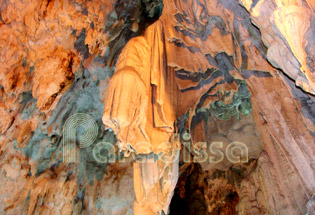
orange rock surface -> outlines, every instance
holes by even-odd
[[[315,170],[315,1],[252,0],[216,0],[212,1],[182,0],[73,0],[0,0],[0,159],[1,175],[0,214],[110,214],[114,215],[167,214],[175,215],[200,214],[289,214],[314,215]],[[70,162],[66,161],[64,152],[68,140],[73,143]]]

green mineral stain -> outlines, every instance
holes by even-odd
[[[26,214],[28,209],[31,195],[31,191],[28,191],[28,194],[26,198],[24,204],[23,209],[22,213],[23,211],[23,214]]]
[[[51,163],[52,154],[57,150],[57,146],[55,145],[50,144],[50,146],[46,146],[43,153],[42,153],[40,158],[39,161],[36,171],[36,175],[40,175],[43,172],[48,168],[50,161]]]
[[[41,146],[41,142],[45,139],[47,138],[47,130],[46,132],[43,128],[42,130],[42,124],[35,132],[32,137],[31,139],[25,148],[22,148],[18,147],[18,143],[16,139],[14,141],[14,149],[17,150],[21,151],[29,158],[33,160],[35,160],[39,159],[39,153]]]
[[[219,100],[218,100],[210,104],[210,112],[217,118],[221,120],[229,120],[234,116],[238,117],[236,118],[240,120],[241,120],[241,115],[245,115],[248,116],[252,111],[251,100],[250,102],[251,96],[249,91],[248,91],[246,82],[242,80],[237,79],[233,80],[238,84],[238,92],[234,95],[233,96],[233,102],[226,105],[223,101]]]
[[[101,207],[101,202],[99,198],[96,205],[98,209],[98,211]]]

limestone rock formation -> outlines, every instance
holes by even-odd
[[[258,1],[244,0],[72,0],[0,0],[0,155],[1,177],[0,214],[109,214],[113,215],[166,214],[176,215],[201,214],[249,214],[290,214],[314,214],[315,170],[315,0],[262,0]]]

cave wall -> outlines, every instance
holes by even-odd
[[[200,214],[314,214],[315,174],[315,76],[314,67],[315,34],[314,1],[283,1],[279,0],[241,1],[224,0],[212,1],[167,1],[162,1],[60,0],[0,0],[0,134],[1,198],[0,214],[133,214],[134,197],[132,162],[98,163],[93,156],[93,148],[100,142],[116,143],[116,137],[112,131],[104,129],[102,118],[106,104],[104,96],[120,53],[130,39],[144,34],[146,28],[159,18],[163,26],[164,41],[167,55],[167,65],[175,76],[182,100],[178,112],[179,131],[189,131],[192,136],[192,144],[202,141],[210,142],[223,135],[226,142],[243,138],[251,151],[251,160],[247,164],[235,165],[225,162],[217,165],[201,164],[180,165],[179,180],[175,193],[177,200],[186,203],[191,214],[200,209]],[[97,138],[91,146],[77,151],[75,163],[63,163],[63,130],[66,122],[74,113],[86,113],[95,120],[98,126]],[[210,105],[222,100],[226,105],[223,112]],[[230,76],[235,83],[246,83],[245,97],[240,85],[231,85]],[[241,104],[233,100],[233,95],[239,95]],[[241,131],[239,121],[249,126]],[[221,96],[222,92],[230,92],[229,96]],[[171,208],[171,214],[181,213]]]

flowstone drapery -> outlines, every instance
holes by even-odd
[[[118,144],[120,150],[124,151],[126,155],[133,153],[144,156],[139,161],[135,161],[133,165],[134,183],[136,198],[134,206],[134,214],[161,214],[163,210],[167,214],[168,209],[178,176],[178,157],[180,146],[178,140],[173,138],[174,130],[174,123],[176,118],[175,111],[176,102],[174,92],[176,88],[172,79],[168,78],[163,37],[163,31],[160,22],[156,22],[145,31],[145,35],[134,38],[130,40],[121,53],[117,63],[115,72],[110,82],[106,93],[103,120],[104,124],[113,129],[117,136]],[[173,161],[165,162],[160,156],[170,155],[174,157]]]
[[[105,125],[113,130],[117,137],[117,146],[128,156],[132,153],[144,156],[139,164],[136,160],[133,165],[134,171],[134,186],[136,197],[134,208],[135,214],[153,214],[168,213],[168,207],[178,178],[180,139],[175,133],[181,128],[181,134],[186,127],[175,126],[184,113],[188,113],[191,121],[195,112],[210,111],[217,119],[228,120],[234,116],[240,120],[242,115],[250,115],[251,111],[250,95],[245,81],[240,77],[234,78],[230,73],[233,67],[225,64],[224,60],[229,58],[225,55],[219,54],[212,60],[219,63],[218,69],[213,65],[206,66],[202,65],[194,65],[194,62],[184,62],[190,71],[178,68],[181,62],[175,55],[187,52],[183,58],[187,59],[191,56],[196,57],[191,49],[177,50],[176,46],[186,48],[180,40],[169,41],[169,37],[178,30],[171,28],[171,23],[162,15],[161,19],[152,24],[145,30],[144,35],[131,39],[123,49],[117,61],[115,71],[106,92],[103,120]],[[173,9],[181,6],[176,2],[165,7],[165,11]],[[205,76],[197,81],[193,79],[194,73]],[[172,162],[165,162],[162,156],[169,156],[173,158]],[[261,150],[257,150],[249,156],[257,158]],[[176,66],[169,61],[176,62]],[[192,123],[185,122],[186,126]],[[197,47],[202,47],[200,42]],[[256,141],[259,146],[261,149],[259,141]],[[194,10],[192,15],[196,15]],[[147,158],[150,154],[152,158]],[[223,63],[219,62],[223,59]]]
[[[274,55],[270,54],[273,49],[267,54],[265,44],[260,40],[261,34],[250,22],[248,14],[234,2],[230,1],[209,4],[205,1],[166,1],[161,18],[146,29],[143,35],[131,39],[122,51],[116,65],[116,70],[110,82],[107,90],[103,120],[105,125],[112,128],[117,135],[119,148],[126,152],[159,157],[162,153],[176,155],[181,148],[180,138],[175,140],[171,136],[178,132],[180,136],[187,131],[192,135],[191,143],[193,147],[188,149],[196,158],[200,157],[200,149],[204,156],[210,156],[209,148],[214,146],[211,142],[220,142],[225,151],[232,146],[233,141],[241,142],[246,149],[246,159],[258,159],[263,149],[261,139],[256,127],[258,113],[263,117],[262,113],[255,106],[256,124],[252,114],[251,92],[255,82],[251,77],[268,79],[274,77],[274,68],[268,63],[267,58],[275,65],[281,65],[279,59],[274,60]],[[143,164],[134,163],[134,186],[136,195],[135,208],[135,213],[159,214],[163,209],[166,214],[177,178],[178,161],[166,164],[158,160],[150,164],[146,160]],[[302,64],[301,71],[295,71],[294,79],[297,85],[307,92],[313,93],[311,69],[309,69],[310,61],[304,60],[305,56],[297,55]],[[203,170],[216,169],[226,171],[234,165],[230,160],[225,158],[218,163],[206,160],[201,163]],[[286,36],[288,32],[277,24],[282,15],[281,11],[274,16],[276,26],[280,28],[281,33]],[[297,47],[292,51],[298,53],[301,48]],[[283,67],[285,72],[290,75],[287,67]],[[288,40],[289,46],[293,45],[292,41]],[[240,183],[234,187],[239,190]],[[303,37],[306,31],[303,26]],[[164,195],[163,201],[158,200]],[[294,24],[300,20],[294,19]],[[266,36],[262,41],[268,41]],[[250,58],[254,53],[256,58]],[[252,100],[256,102],[257,96]],[[309,26],[308,21],[305,25]]]

